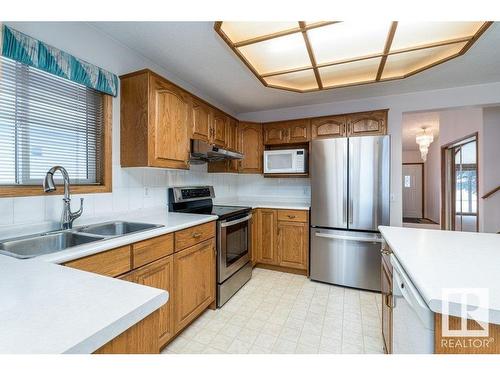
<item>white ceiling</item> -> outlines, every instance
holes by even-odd
[[[403,114],[402,141],[402,147],[403,151],[418,151],[419,147],[416,143],[416,137],[417,133],[421,132],[422,128],[426,128],[427,131],[433,133],[435,140],[439,133],[439,112],[426,112],[424,113],[413,113]]]
[[[365,85],[310,93],[296,93],[264,87],[259,81],[220,38],[213,29],[213,22],[92,22],[93,25],[125,45],[138,52],[203,92],[237,114],[271,109],[358,99],[427,90],[462,86],[500,81],[500,23],[495,22],[465,55],[403,80]]]

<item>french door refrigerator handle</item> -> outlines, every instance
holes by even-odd
[[[324,238],[335,239],[339,239],[352,241],[369,242],[375,242],[382,243],[384,239],[380,238],[376,238],[360,237],[349,236],[330,234],[320,233],[316,232],[318,233],[315,233],[315,236]]]
[[[347,204],[348,177],[347,155],[347,149],[348,145],[346,140],[346,142],[343,153],[343,178],[344,180],[343,185],[344,183],[343,190],[343,223],[347,224],[348,216]]]

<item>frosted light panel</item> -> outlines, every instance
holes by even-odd
[[[283,74],[274,76],[264,77],[265,81],[270,85],[278,86],[300,90],[308,90],[317,89],[318,87],[316,79],[313,71],[313,69],[306,70],[292,73]]]
[[[466,37],[472,37],[484,23],[480,22],[399,22],[396,31],[392,44],[391,51],[413,47],[442,41]]]
[[[352,83],[358,83],[370,81],[375,81],[379,65],[380,65],[381,57],[368,59],[348,63],[335,65],[324,67],[319,69],[320,76],[325,87],[345,85]]]
[[[243,41],[292,29],[299,29],[298,22],[223,22],[221,29],[230,39],[233,43],[237,43]]]
[[[300,33],[293,34],[237,48],[259,73],[264,74],[286,70],[294,68],[311,67],[311,63],[302,34]]]
[[[264,22],[215,22],[215,29],[264,85],[304,92],[380,81],[386,79],[402,79],[466,53],[470,46],[477,41],[493,22],[412,22],[386,21],[375,19],[371,21],[348,22],[330,21]],[[320,80],[316,80],[315,71],[319,72]],[[386,58],[386,64],[380,64]]]
[[[318,64],[321,64],[338,61],[357,58],[374,54],[382,54],[384,50],[386,40],[391,26],[391,22],[373,23],[367,24],[356,22],[341,22],[327,26],[314,29],[308,31],[308,36]]]
[[[392,78],[404,76],[404,75],[427,66],[458,53],[466,44],[465,42],[442,46],[391,55],[388,56],[383,73],[382,78]]]

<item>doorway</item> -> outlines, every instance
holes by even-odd
[[[444,203],[442,209],[442,228],[448,230],[472,232],[477,232],[479,228],[478,215],[478,144],[477,133],[469,136],[442,147],[442,202]]]
[[[407,222],[412,220],[407,219],[424,219],[424,163],[403,163],[403,220]]]

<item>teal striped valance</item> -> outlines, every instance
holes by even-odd
[[[117,76],[109,72],[29,36],[2,24],[1,47],[1,52],[3,56],[70,80],[84,85],[104,93],[116,96],[118,88],[118,80]]]

